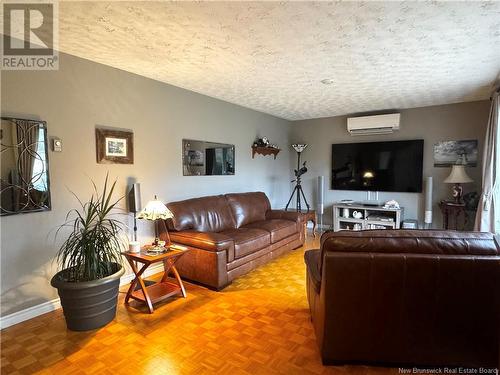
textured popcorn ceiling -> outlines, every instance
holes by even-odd
[[[405,108],[489,98],[492,84],[500,70],[500,2],[437,2],[427,3],[405,2],[350,2],[346,3],[276,2],[60,2],[60,49],[65,52],[287,119],[305,119],[392,108]],[[326,78],[334,79],[331,86],[319,82]]]

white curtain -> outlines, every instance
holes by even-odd
[[[475,224],[475,230],[496,233],[500,233],[500,125],[499,112],[500,108],[499,104],[500,100],[498,88],[492,96],[492,100],[487,131],[484,145],[483,160],[483,188],[478,207]]]

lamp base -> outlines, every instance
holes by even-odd
[[[458,183],[452,187],[452,194],[454,201],[454,203],[458,203],[456,204],[462,203],[463,187]]]

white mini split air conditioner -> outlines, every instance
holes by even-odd
[[[364,135],[387,134],[391,133],[396,130],[399,130],[400,124],[400,113],[396,113],[392,114],[378,115],[368,116],[347,118],[347,129],[351,136]]]

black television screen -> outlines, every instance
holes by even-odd
[[[411,140],[407,141],[373,142],[364,143],[332,144],[332,189],[337,190],[385,191],[392,192],[422,192],[423,140]]]

